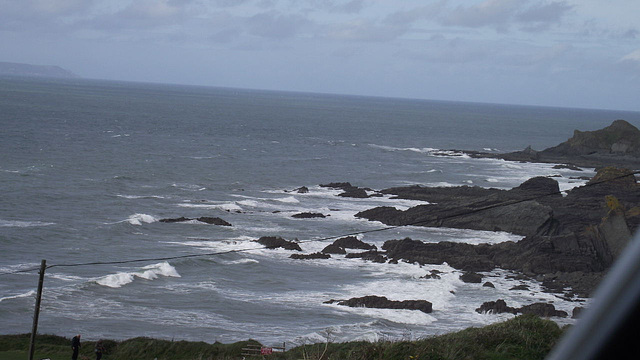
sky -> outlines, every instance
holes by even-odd
[[[244,88],[445,100],[640,111],[640,1],[636,0],[432,0],[109,0],[0,0],[0,61],[60,66],[85,78]]]

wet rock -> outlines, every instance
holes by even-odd
[[[481,283],[482,279],[482,276],[476,273],[472,272],[466,272],[460,276],[460,278],[463,282],[468,283]]]
[[[231,226],[233,225],[224,220],[218,217],[200,217],[195,220],[209,224],[224,226]]]
[[[536,303],[517,308],[509,307],[504,300],[500,299],[499,300],[486,302],[476,309],[476,312],[480,313],[497,314],[504,313],[519,314],[533,314],[542,317],[567,317],[567,312],[555,309],[554,305],[545,303]]]
[[[319,213],[304,212],[302,213],[298,213],[291,216],[294,218],[304,219],[315,218],[323,218],[327,217],[323,214]]]
[[[333,244],[340,247],[345,248],[357,249],[370,250],[375,250],[378,248],[374,245],[363,242],[354,236],[348,236],[341,238],[337,239]]]
[[[328,254],[345,254],[347,253],[345,249],[342,247],[338,246],[334,244],[331,244],[327,246],[320,252]]]
[[[324,302],[330,304],[335,303],[339,305],[354,307],[379,308],[386,309],[394,309],[417,310],[427,313],[432,313],[432,305],[429,301],[423,300],[410,300],[398,301],[390,300],[385,297],[379,296],[365,296],[363,297],[353,298],[346,300],[331,300]]]
[[[485,282],[483,285],[483,287],[486,287],[495,288],[494,284],[490,282]]]
[[[440,277],[441,272],[437,270],[431,270],[430,273],[425,275],[419,278],[428,279],[441,279],[441,275]]]
[[[178,218],[170,218],[160,219],[159,222],[168,223],[184,222],[192,220],[192,219],[184,217],[180,217]]]
[[[366,191],[371,189],[365,189],[354,186],[348,182],[334,182],[326,184],[321,184],[320,187],[326,187],[336,189],[342,189],[343,193],[337,195],[342,197],[361,198],[368,198],[369,196]]]
[[[385,263],[387,259],[384,255],[375,250],[370,250],[370,251],[358,253],[348,253],[345,258],[361,258],[361,259],[370,261],[378,263]]]
[[[476,309],[476,312],[481,313],[497,314],[506,313],[510,313],[515,314],[517,313],[517,309],[510,307],[508,307],[505,301],[501,299],[495,301],[491,301],[483,303],[480,307]]]
[[[210,224],[224,226],[231,226],[233,225],[224,220],[220,218],[216,217],[200,217],[195,219],[183,217],[173,218],[160,219],[159,222],[168,223],[185,222],[195,220],[205,223]]]
[[[282,248],[288,250],[293,250],[302,251],[299,245],[295,242],[287,240],[281,237],[273,236],[265,236],[253,241],[255,241],[263,245],[269,249]]]
[[[555,309],[554,305],[545,303],[535,303],[533,304],[524,306],[518,309],[518,312],[522,314],[532,314],[536,315],[540,317],[566,317],[569,315],[565,311],[557,310]]]

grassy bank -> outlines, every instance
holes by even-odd
[[[529,315],[523,315],[507,321],[480,328],[470,328],[454,333],[413,341],[353,342],[305,345],[291,349],[286,352],[265,356],[266,359],[281,360],[297,359],[352,360],[374,360],[419,359],[423,360],[468,359],[498,360],[505,359],[531,360],[544,358],[561,336],[562,331],[554,322]],[[107,350],[103,360],[142,360],[146,359],[171,360],[241,359],[242,348],[250,344],[259,344],[251,340],[229,344],[160,340],[145,338],[136,338],[118,342],[108,340],[103,342]],[[38,335],[35,359],[47,358],[58,360],[71,358],[70,339],[52,335]],[[29,334],[0,336],[0,360],[28,359]],[[94,342],[84,341],[80,355],[95,360],[93,352]]]

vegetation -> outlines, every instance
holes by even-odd
[[[563,332],[554,321],[541,319],[533,315],[523,315],[507,321],[480,328],[470,328],[454,333],[412,341],[398,341],[327,343],[298,346],[283,353],[276,353],[264,356],[265,359],[282,360],[298,360],[302,359],[315,360],[403,360],[407,359],[431,360],[460,359],[499,360],[515,359],[524,360],[544,359],[559,339]],[[147,338],[135,338],[119,342],[109,340],[103,341],[106,351],[103,360],[133,360],[137,359],[178,360],[218,360],[242,359],[242,349],[250,345],[260,345],[252,340],[230,344],[159,340]],[[70,339],[52,335],[38,335],[36,342],[36,352],[35,359],[48,358],[52,360],[67,359],[71,356]],[[0,336],[0,360],[28,359],[29,334]],[[80,356],[94,360],[94,342],[83,341]],[[261,356],[247,358],[261,359]]]

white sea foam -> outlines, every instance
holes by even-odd
[[[0,302],[7,300],[16,299],[34,296],[37,293],[33,290],[32,290],[25,293],[14,295],[3,297],[0,298]]]
[[[163,199],[167,198],[165,196],[151,195],[129,195],[119,194],[115,196],[128,199],[149,199],[153,198],[158,199]]]
[[[381,149],[385,151],[406,151],[419,153],[434,156],[440,156],[455,157],[469,159],[470,156],[460,151],[450,150],[446,150],[424,147],[426,148],[404,147],[396,147],[380,145],[373,144],[369,144],[370,147]]]
[[[15,227],[20,228],[37,227],[54,225],[55,223],[50,222],[32,221],[9,220],[4,220],[0,219],[0,227]]]
[[[258,260],[247,258],[243,258],[245,259],[241,259],[232,261],[226,261],[225,263],[229,265],[235,265],[254,264],[258,264],[259,262]]]
[[[75,281],[81,280],[85,279],[79,276],[67,275],[56,273],[51,273],[53,274],[48,274],[49,277],[60,280],[67,281]]]
[[[181,277],[173,266],[166,262],[159,263],[150,265],[143,267],[139,271],[127,272],[121,272],[114,274],[107,275],[97,279],[95,282],[101,285],[113,288],[119,288],[134,281],[136,277],[148,280],[152,280],[158,278],[159,276],[172,277]]]
[[[293,196],[288,196],[290,197],[279,198],[273,199],[276,201],[284,203],[299,203],[300,201],[296,198]]]
[[[181,190],[190,191],[201,191],[206,190],[206,188],[196,184],[180,183],[173,183],[172,186]]]
[[[244,209],[237,203],[222,202],[212,203],[200,203],[196,204],[192,203],[181,203],[176,206],[188,208],[207,209],[215,209],[227,211],[241,211]]]
[[[132,215],[126,220],[125,221],[133,225],[142,225],[142,223],[152,223],[158,221],[156,217],[146,214],[137,213]]]

